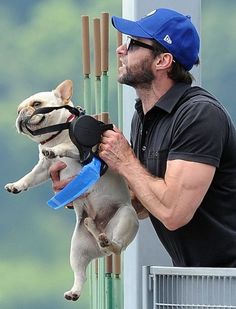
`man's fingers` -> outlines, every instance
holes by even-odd
[[[118,133],[122,133],[123,132],[119,129],[113,124],[113,131]]]
[[[60,175],[59,175],[61,170],[65,168],[66,168],[67,165],[63,162],[61,161],[59,161],[57,162],[50,167],[49,171],[51,178],[53,182],[55,181],[59,181],[60,179]]]
[[[63,189],[73,178],[74,177],[72,177],[62,180],[54,182],[53,183],[53,188],[54,192],[57,192]]]
[[[107,131],[103,132],[102,137],[110,137],[115,136],[118,132],[119,131],[111,130],[105,130]]]

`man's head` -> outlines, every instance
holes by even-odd
[[[168,9],[160,8],[150,13],[146,16],[137,21],[132,21],[113,16],[112,19],[113,26],[119,31],[125,34],[135,37],[154,40],[160,44],[173,55],[174,59],[183,66],[186,71],[190,71],[194,64],[197,64],[199,60],[198,55],[200,42],[198,34],[193,24],[192,24],[189,16],[185,16],[175,11]]]

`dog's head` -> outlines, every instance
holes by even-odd
[[[16,121],[16,127],[18,132],[26,135],[38,143],[49,138],[51,133],[44,134],[42,135],[34,136],[26,129],[28,128],[33,131],[44,127],[66,122],[66,121],[70,114],[67,110],[63,109],[53,111],[47,114],[37,114],[29,119],[29,118],[38,108],[47,107],[53,107],[67,105],[73,106],[71,99],[73,90],[73,86],[72,81],[66,80],[58,85],[54,90],[46,92],[40,92],[33,95],[21,102],[18,108],[18,115]]]

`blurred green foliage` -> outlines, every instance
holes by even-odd
[[[14,0],[8,1],[0,0],[0,27],[1,31],[0,60],[1,77],[0,82],[0,121],[1,155],[0,180],[1,188],[0,247],[0,309],[41,309],[88,308],[89,296],[87,287],[78,303],[68,303],[63,298],[63,292],[71,287],[73,277],[69,263],[69,251],[71,234],[74,228],[75,219],[73,211],[64,210],[52,211],[45,203],[52,195],[50,181],[42,186],[18,195],[12,195],[4,191],[3,187],[6,183],[17,180],[30,170],[37,160],[37,146],[23,136],[17,135],[14,125],[17,105],[25,98],[36,92],[54,89],[62,80],[71,79],[74,83],[73,103],[83,105],[83,80],[81,54],[81,15],[90,15],[90,31],[93,32],[92,19],[99,16],[104,10],[112,15],[121,15],[121,1],[67,0]],[[233,95],[236,82],[235,66],[236,22],[234,15],[236,11],[236,0],[202,0],[202,37],[201,52],[202,84],[216,95],[228,109],[234,120],[236,120],[235,100]],[[111,110],[112,120],[116,123],[116,59],[115,54],[116,42],[116,31],[110,27],[110,68],[109,72],[110,84],[109,99],[113,102]],[[91,37],[91,48],[93,42]]]

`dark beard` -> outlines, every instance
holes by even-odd
[[[127,67],[127,73],[123,75],[118,78],[118,82],[131,86],[135,88],[150,88],[152,82],[154,78],[154,76],[151,70],[151,63],[149,59],[144,59],[142,62],[130,68]]]

